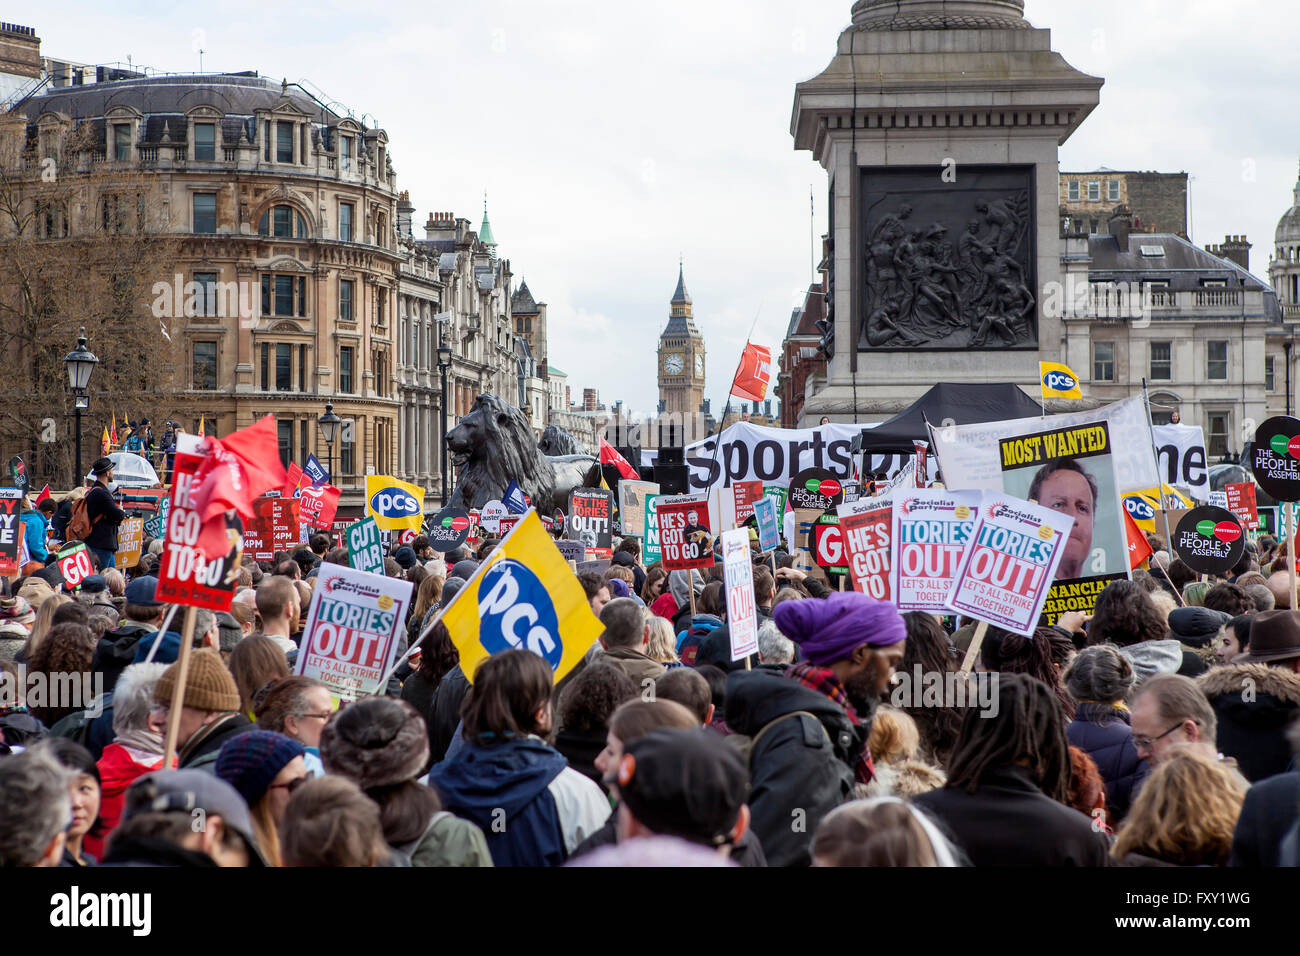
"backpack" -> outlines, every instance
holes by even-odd
[[[817,717],[808,711],[795,711],[780,716],[767,723],[753,736],[742,734],[732,734],[724,738],[726,742],[736,748],[744,760],[747,766],[752,766],[752,754],[754,749],[766,733],[777,724],[792,717],[807,717],[813,720],[821,730],[823,736],[827,742],[831,742],[830,736],[825,727]]]
[[[99,517],[92,521],[88,514],[87,496],[84,496],[73,503],[65,531],[65,536],[68,541],[84,540],[91,532]]]

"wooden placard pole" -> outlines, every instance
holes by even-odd
[[[187,606],[182,631],[182,636],[177,663],[177,675],[172,699],[169,706],[168,723],[164,752],[163,769],[170,769],[177,750],[180,718],[182,710],[190,658],[192,641],[195,624],[196,610],[195,606]],[[164,638],[161,631],[155,639],[156,643]]]
[[[978,656],[989,625],[987,621],[980,621],[975,630],[960,670],[961,674],[969,674]]]
[[[1287,544],[1287,563],[1289,587],[1290,607],[1293,610],[1297,609],[1297,589],[1295,543],[1297,518],[1300,514],[1300,509],[1293,503],[1283,503],[1283,508],[1287,513],[1288,537],[1283,539]]]

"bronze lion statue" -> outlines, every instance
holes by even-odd
[[[545,429],[538,445],[543,454],[552,457],[576,455],[585,454],[584,450],[573,435],[559,425],[551,424]]]
[[[540,514],[552,515],[556,509],[567,513],[570,490],[579,487],[592,487],[600,482],[600,467],[597,459],[589,455],[546,456],[538,448],[529,421],[519,409],[490,394],[479,394],[471,410],[446,436],[447,447],[456,468],[457,481],[448,504],[468,509],[480,509],[489,501],[502,499],[511,480],[516,480]]]

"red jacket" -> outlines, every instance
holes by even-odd
[[[99,818],[101,826],[99,835],[87,834],[83,842],[85,851],[98,858],[102,858],[105,839],[118,824],[123,810],[126,789],[139,777],[151,771],[161,769],[163,757],[159,755],[151,765],[136,763],[124,746],[114,743],[106,747],[97,765],[101,779],[101,800]]]
[[[672,621],[678,612],[679,608],[676,600],[670,592],[665,588],[664,592],[650,605],[650,610],[656,615]]]

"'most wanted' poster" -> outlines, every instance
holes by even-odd
[[[1003,495],[985,493],[971,545],[966,551],[947,605],[950,610],[1023,635],[1030,635],[1036,627],[1074,521],[1068,515]]]
[[[1002,472],[1002,491],[1009,496],[1035,503],[1073,518],[1074,525],[1064,546],[1055,581],[1043,609],[1048,622],[1054,624],[1064,612],[1075,611],[1091,613],[1098,595],[1112,581],[1129,577],[1129,562],[1121,501],[1114,472],[1111,433],[1106,419],[1042,432],[999,439],[998,449]]]
[[[946,602],[965,550],[971,539],[982,494],[978,491],[952,491],[931,489],[912,491],[897,499],[892,516],[892,533],[893,547],[891,581],[894,602],[900,611],[923,611],[946,615]]]
[[[404,625],[406,608],[412,591],[412,582],[356,570],[342,565],[324,564],[319,572],[304,631],[306,636],[297,660],[297,674],[317,678],[328,686],[331,692],[346,700],[354,700],[361,694],[378,693],[380,680],[393,664]]]

